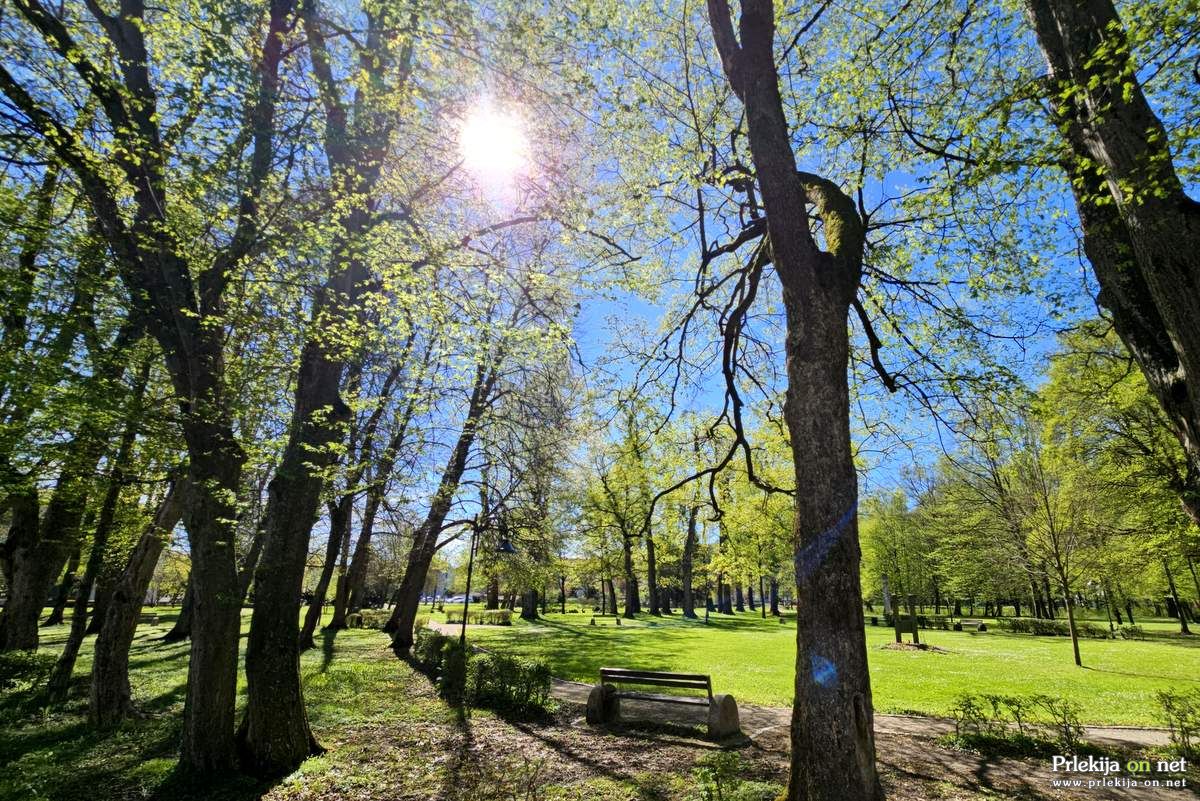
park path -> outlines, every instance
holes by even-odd
[[[1194,788],[1125,787],[1057,788],[1053,782],[1063,779],[1088,778],[1087,774],[1053,773],[1048,761],[994,757],[935,746],[936,738],[953,731],[953,721],[931,717],[877,714],[874,719],[877,757],[888,778],[890,798],[929,798],[930,783],[949,790],[948,798],[977,797],[981,790],[985,797],[1017,798],[1044,801],[1195,801],[1197,794]],[[763,752],[785,758],[789,751],[790,709],[739,704],[741,727],[750,742]],[[1164,730],[1110,727],[1087,727],[1084,738],[1099,746],[1139,749],[1168,742],[1168,735]],[[554,698],[573,704],[586,704],[591,685],[555,679],[551,690]],[[661,704],[622,701],[622,718],[661,721]],[[670,721],[703,726],[706,718],[704,707],[672,707]]]
[[[739,703],[739,714],[743,732],[754,742],[768,741],[780,736],[787,737],[791,713],[790,708],[769,707]],[[1085,727],[1085,739],[1097,745],[1122,748],[1140,748],[1165,745],[1169,743],[1168,730],[1126,727]],[[876,732],[889,735],[934,738],[953,732],[955,724],[950,720],[932,717],[905,715],[890,715],[876,713],[874,719]],[[578,682],[554,679],[551,693],[556,699],[585,705],[592,685]]]

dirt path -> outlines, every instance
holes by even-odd
[[[791,710],[786,708],[768,707],[739,703],[739,713],[743,732],[752,740],[759,742],[778,736],[787,737]],[[1141,748],[1165,745],[1170,742],[1167,730],[1118,727],[1085,727],[1085,739],[1100,746],[1122,748]],[[952,732],[954,728],[953,721],[933,717],[877,714],[874,719],[876,733],[900,736],[918,736],[933,739]],[[552,694],[555,698],[585,705],[591,685],[570,681],[554,679]]]
[[[936,739],[954,730],[952,721],[928,717],[892,715],[875,715],[877,753],[891,798],[926,798],[931,781],[944,789],[943,799],[1007,797],[1025,799],[1100,799],[1104,801],[1140,801],[1147,799],[1178,801],[1198,798],[1194,788],[1182,789],[1159,787],[1086,787],[1088,774],[1054,773],[1047,760],[992,757],[938,746]],[[752,746],[782,758],[788,753],[789,709],[739,704],[742,729]],[[1125,749],[1139,749],[1168,742],[1167,733],[1161,730],[1088,727],[1085,737],[1094,744]],[[591,685],[555,679],[551,694],[560,701],[585,705]],[[662,721],[662,704],[622,702],[622,719]],[[670,720],[701,726],[705,723],[704,709],[670,706]],[[1077,788],[1055,787],[1055,780],[1082,779],[1085,785]]]

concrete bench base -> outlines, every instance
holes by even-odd
[[[717,740],[740,734],[740,719],[735,697],[727,694],[717,694],[707,704],[707,734],[710,739]],[[590,691],[587,704],[586,719],[589,724],[598,725],[618,721],[621,715],[621,701],[623,694],[612,685],[597,684]],[[670,696],[651,696],[638,693],[628,695],[633,699],[644,701],[668,703],[677,703]]]

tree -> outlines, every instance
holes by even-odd
[[[129,651],[140,616],[143,601],[164,548],[181,516],[190,490],[181,471],[171,478],[171,484],[134,549],[114,588],[112,599],[107,609],[106,620],[95,645],[89,697],[88,717],[93,724],[102,727],[117,726],[132,710],[128,670]]]
[[[797,620],[797,662],[788,799],[873,799],[883,796],[875,766],[871,699],[862,616],[857,525],[857,477],[851,455],[847,374],[849,355],[848,314],[857,291],[862,268],[863,226],[853,203],[832,181],[797,170],[781,99],[774,55],[774,9],[770,0],[744,0],[736,33],[726,0],[708,0],[713,35],[730,86],[745,105],[749,143],[761,193],[769,243],[754,255],[753,278],[769,256],[779,277],[786,316],[787,394],[784,411],[792,448],[797,492],[794,540],[798,606],[806,611]],[[825,225],[826,250],[817,248],[810,232],[807,207],[812,202]]]
[[[1186,193],[1176,169],[1168,133],[1146,98],[1125,29],[1111,0],[1030,0],[1024,5],[1050,73],[1044,87],[1064,144],[1060,159],[1070,180],[1083,233],[1083,246],[1101,287],[1099,302],[1111,312],[1115,327],[1138,362],[1153,393],[1163,407],[1188,458],[1188,488],[1180,499],[1200,522],[1200,336],[1192,323],[1200,313],[1200,263],[1196,254],[1200,239],[1200,205]]]
[[[292,4],[286,0],[271,4],[263,25],[244,25],[234,36],[251,33],[261,42],[249,59],[234,76],[248,99],[239,111],[244,124],[231,126],[249,147],[246,170],[232,200],[230,236],[207,261],[182,244],[181,218],[172,214],[186,205],[177,184],[169,180],[171,134],[164,135],[155,81],[171,69],[152,70],[151,54],[166,59],[179,55],[165,47],[150,48],[146,39],[154,31],[142,2],[126,3],[118,16],[92,6],[90,20],[70,20],[74,27],[36,0],[22,0],[14,6],[32,36],[49,52],[40,59],[61,80],[29,87],[6,67],[0,69],[0,89],[57,158],[77,178],[140,320],[161,347],[181,411],[191,481],[197,493],[185,513],[193,554],[193,587],[197,614],[193,634],[181,759],[184,767],[201,772],[226,770],[234,766],[233,720],[239,619],[233,529],[243,454],[236,437],[224,373],[226,293],[234,272],[262,236],[259,203],[273,168],[275,121],[285,40],[291,27]],[[59,115],[74,104],[57,93],[56,85],[81,93],[102,110],[117,144],[87,140]],[[100,31],[81,42],[78,29],[94,23]],[[219,52],[237,52],[230,42],[213,43]],[[22,70],[22,80],[39,70]],[[190,73],[195,64],[179,64]]]

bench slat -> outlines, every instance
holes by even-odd
[[[619,675],[631,678],[662,679],[684,680],[708,683],[711,678],[705,674],[691,674],[649,671],[631,670],[616,668],[601,668],[600,673],[602,677]]]
[[[710,703],[709,698],[704,698],[692,696],[675,696],[656,694],[633,692],[622,692],[619,694],[622,699],[629,699],[645,701],[673,703],[702,706],[708,707]]]
[[[706,682],[680,681],[665,679],[657,679],[651,680],[643,679],[603,677],[601,681],[602,684],[632,684],[667,687],[683,689],[708,690],[709,686]]]

